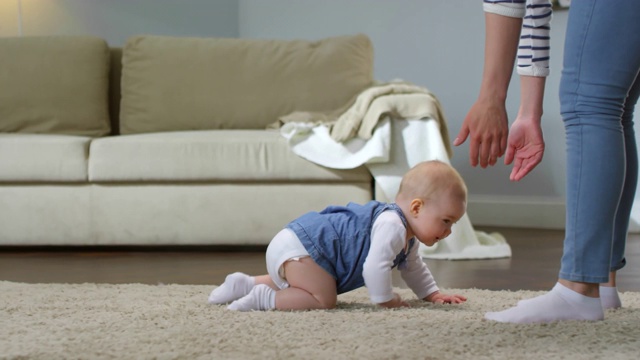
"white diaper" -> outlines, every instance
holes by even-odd
[[[266,252],[266,265],[268,273],[275,284],[281,289],[289,287],[289,283],[287,282],[283,264],[288,261],[298,261],[300,258],[310,256],[296,235],[292,230],[286,228],[277,233],[268,246]]]

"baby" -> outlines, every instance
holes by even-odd
[[[462,303],[467,299],[460,295],[448,295],[440,292],[430,271],[419,255],[419,242],[431,246],[450,235],[452,226],[466,213],[467,186],[456,170],[444,162],[433,160],[417,164],[404,175],[394,203],[371,201],[363,205],[350,203],[346,206],[330,206],[320,212],[310,212],[291,222],[273,238],[266,251],[267,275],[253,276],[238,272],[228,275],[223,284],[212,291],[208,299],[211,304],[228,304],[227,309],[240,311],[261,310],[299,310],[336,308],[337,295],[365,286],[373,303],[389,308],[409,306],[398,294],[393,292],[391,271],[396,267],[405,282],[420,299],[435,303]]]

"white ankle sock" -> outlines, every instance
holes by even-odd
[[[600,297],[603,309],[616,309],[622,306],[620,298],[616,287],[600,286],[599,290],[600,292]]]
[[[490,312],[485,314],[486,319],[502,322],[519,323],[545,323],[563,320],[602,320],[604,317],[602,306],[599,298],[591,298],[578,293],[566,287],[558,282],[551,291],[546,294],[524,301],[519,302],[517,306],[500,312]]]
[[[230,310],[239,311],[262,310],[268,310],[275,309],[275,299],[276,291],[267,285],[264,284],[260,284],[253,287],[249,294],[233,302],[226,307]]]
[[[622,306],[620,298],[616,287],[600,286],[599,290],[600,294],[600,298],[603,309],[616,309]],[[534,298],[527,299],[519,300],[518,305],[525,304],[529,301],[536,299]]]
[[[208,301],[211,304],[225,304],[238,299],[248,294],[255,285],[255,278],[243,273],[237,272],[227,276],[224,283],[212,291],[209,296]]]

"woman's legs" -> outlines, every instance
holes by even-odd
[[[615,286],[615,272],[623,267],[626,263],[624,255],[631,210],[635,198],[638,175],[638,157],[633,118],[635,106],[640,96],[640,73],[636,78],[625,103],[624,110],[622,117],[622,125],[624,133],[624,138],[626,161],[626,171],[620,204],[616,214],[611,261],[611,268],[612,274],[607,285]]]
[[[561,108],[567,136],[567,217],[564,249],[559,276],[563,284],[585,295],[598,296],[598,283],[608,283],[610,272],[623,267],[623,255],[630,212],[637,180],[637,158],[632,119],[633,106],[637,100],[637,88],[634,84],[640,67],[640,25],[635,14],[640,11],[640,3],[632,0],[616,2],[615,6],[605,1],[588,0],[574,3],[571,7],[565,45],[564,66],[560,88]],[[629,93],[633,88],[636,94]]]
[[[637,175],[637,159],[632,121],[633,102],[638,99],[627,98],[636,78],[640,64],[640,24],[635,16],[640,9],[638,1],[622,1],[613,6],[609,3],[590,0],[572,4],[565,48],[565,56],[560,95],[567,136],[567,217],[565,246],[559,278],[569,281],[592,284],[609,282],[609,272],[622,267],[624,246]],[[621,120],[624,114],[627,120],[624,127]],[[623,112],[626,107],[632,112]],[[616,251],[612,253],[614,243]]]
[[[617,292],[616,276],[616,272],[620,269],[625,266],[626,262],[624,255],[625,249],[631,210],[635,197],[638,175],[638,157],[633,118],[634,109],[640,95],[640,75],[638,75],[626,101],[622,118],[622,125],[624,133],[626,164],[626,171],[620,204],[617,211],[615,221],[611,259],[611,270],[608,281],[600,286],[600,295],[602,302],[603,308],[608,309],[621,307],[621,302]]]
[[[633,0],[611,2],[591,0],[573,2],[570,8],[564,55],[564,66],[560,88],[561,104],[567,139],[567,213],[566,234],[558,284],[548,294],[519,303],[517,307],[500,312],[486,314],[487,319],[506,322],[547,322],[561,320],[597,320],[603,318],[599,294],[599,283],[606,283],[612,278],[615,282],[615,271],[624,265],[624,248],[631,204],[637,181],[637,160],[632,121],[633,103],[637,102],[637,75],[640,68],[640,25],[636,14],[640,13],[640,2]]]

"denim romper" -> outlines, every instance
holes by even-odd
[[[341,294],[364,286],[363,267],[370,248],[372,226],[377,217],[385,210],[394,210],[400,217],[406,229],[407,226],[406,219],[398,206],[394,203],[384,203],[376,201],[371,201],[363,205],[350,203],[345,206],[330,206],[320,212],[310,212],[289,223],[287,227],[295,233],[313,260],[335,278],[337,283],[337,293]],[[398,266],[401,270],[406,263],[406,256],[415,242],[415,238],[411,238],[407,251],[402,250],[396,257],[392,267]]]

